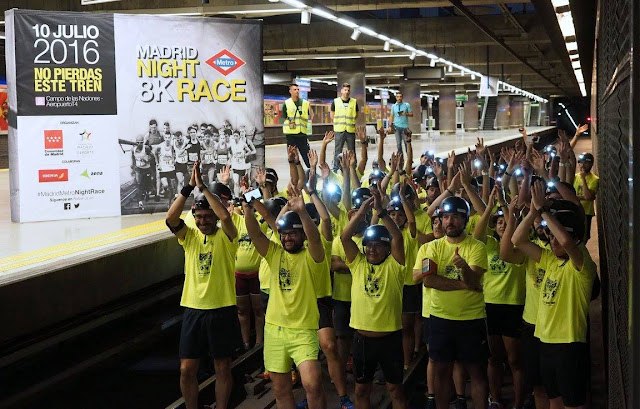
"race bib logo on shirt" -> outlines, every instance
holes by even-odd
[[[445,274],[443,275],[447,278],[455,280],[461,280],[461,270],[452,265],[448,265],[445,269]]]
[[[543,292],[543,303],[550,306],[555,304],[555,296],[557,292],[559,283],[557,280],[552,280],[548,278],[547,279],[544,285]]]
[[[233,72],[245,64],[245,62],[241,59],[229,51],[224,49],[213,56],[206,61],[206,65],[207,64],[223,75],[227,75]]]
[[[212,255],[211,251],[206,253],[200,253],[199,256],[199,275],[201,276],[205,276],[210,274],[210,271],[212,263]]]
[[[279,281],[279,286],[282,291],[291,291],[294,283],[294,277],[289,270],[288,270],[284,268],[280,268],[278,277]]]
[[[544,269],[538,268],[536,272],[536,277],[534,286],[539,289],[543,281],[545,273],[546,273]]]
[[[239,246],[245,249],[248,249],[251,245],[252,244],[250,236],[247,234],[242,234],[239,239],[238,242]]]
[[[367,274],[365,279],[364,288],[367,295],[373,297],[379,297],[380,295],[381,284],[379,278],[374,276],[373,271]]]
[[[502,260],[500,259],[499,255],[495,254],[494,254],[491,259],[490,263],[489,264],[490,272],[493,274],[505,274],[506,272],[506,263]]]

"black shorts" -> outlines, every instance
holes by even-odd
[[[561,397],[565,406],[579,406],[584,405],[586,401],[589,378],[589,365],[588,344],[578,342],[562,344],[549,344],[541,342],[540,349],[540,363],[543,382],[547,393],[550,399]]]
[[[458,321],[445,319],[431,315],[429,325],[429,356],[433,361],[442,362],[448,362],[459,361],[467,363],[486,363],[489,356],[489,351],[487,341],[486,319],[464,320]]]
[[[261,290],[261,297],[264,310],[266,312],[268,304],[269,298],[269,293],[267,293]]]
[[[522,318],[524,307],[524,305],[490,304],[486,302],[485,307],[487,318],[487,329],[488,335],[492,335],[505,336],[515,338],[521,338],[522,322]]]
[[[422,330],[423,342],[428,345],[429,340],[430,328],[430,318],[428,318],[423,316],[421,317],[422,321]]]
[[[260,286],[258,270],[254,272],[235,272],[235,282],[236,296],[239,297],[251,295],[260,295],[261,293]]]
[[[177,173],[181,173],[184,175],[188,174],[187,164],[185,163],[180,163],[176,162],[175,165],[175,172]]]
[[[176,174],[175,171],[162,172],[161,170],[160,174],[160,178],[167,178],[167,180],[174,179],[176,178]]]
[[[543,385],[543,383],[540,368],[540,349],[541,341],[534,336],[535,328],[536,326],[523,321],[522,326],[522,339],[524,351],[523,363],[524,365],[525,383],[529,388]]]
[[[334,327],[333,322],[333,312],[334,308],[333,299],[329,296],[317,299],[317,304],[319,312],[319,329],[328,328],[326,327],[332,328]]]
[[[235,350],[241,345],[240,330],[238,318],[237,307],[234,305],[210,310],[201,310],[189,308],[185,308],[182,323],[179,350],[179,357],[183,359],[197,359],[208,353],[213,359],[230,358]]]
[[[422,308],[422,284],[418,284],[414,285],[404,285],[403,289],[402,308],[402,314],[416,314],[421,312]]]
[[[392,384],[402,384],[404,367],[402,340],[402,333],[400,330],[381,337],[367,337],[356,331],[354,337],[352,351],[353,357],[355,382],[362,384],[372,383],[378,364],[382,369],[386,382]]]
[[[350,322],[351,310],[351,302],[335,300],[333,300],[334,308],[334,326],[335,332],[337,337],[349,337],[353,335],[354,329],[349,326]]]

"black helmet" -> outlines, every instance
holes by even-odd
[[[392,196],[391,199],[387,205],[386,209],[388,212],[397,211],[404,211],[404,209],[401,200],[399,196]]]
[[[195,197],[194,202],[191,208],[193,213],[196,210],[206,210],[210,209],[210,206],[208,201],[205,195],[202,193]]]
[[[593,154],[585,152],[582,152],[578,157],[578,161],[581,162],[588,162],[592,163],[594,162],[594,158]]]
[[[285,230],[289,230],[296,229],[303,230],[303,226],[300,217],[296,212],[292,211],[288,211],[278,219],[276,223],[279,232]]]
[[[275,184],[277,183],[279,179],[276,171],[272,168],[265,168],[266,178],[266,182],[270,183]]]
[[[372,242],[384,242],[390,244],[391,242],[391,235],[387,228],[383,225],[374,225],[369,227],[364,231],[362,245],[367,246]]]
[[[440,215],[447,213],[456,213],[464,216],[465,220],[468,221],[470,214],[470,208],[468,203],[464,198],[453,196],[451,196],[444,199],[440,205]]]
[[[557,199],[552,201],[549,207],[550,212],[554,215],[559,212],[568,212],[579,213],[579,209],[578,205],[570,201],[562,199]]]
[[[573,238],[580,239],[584,239],[585,229],[585,220],[579,210],[578,205],[570,201],[558,199],[560,200],[554,200],[549,208],[553,216],[554,216]]]
[[[370,183],[375,179],[383,179],[386,175],[386,173],[379,169],[376,169],[372,171],[369,176],[369,183]]]
[[[502,208],[498,208],[494,214],[492,216],[491,220],[493,225],[495,225],[497,222],[498,218],[503,217],[505,217],[505,214]]]
[[[475,176],[477,177],[473,178],[471,184],[475,186],[479,189],[483,189],[483,176]],[[491,191],[494,187],[495,183],[495,179],[491,177],[489,177],[489,190]]]
[[[231,191],[229,187],[219,182],[214,182],[209,189],[209,191],[213,194],[217,195],[221,200],[227,200],[225,201],[231,200],[233,196]]]
[[[353,191],[351,199],[352,199],[352,205],[354,209],[358,210],[363,202],[372,197],[371,192],[369,188],[364,188],[360,187]]]
[[[423,156],[425,156],[429,158],[434,159],[436,154],[435,151],[431,150],[428,150],[423,153]]]
[[[287,201],[285,198],[279,197],[274,197],[267,199],[264,203],[265,207],[266,207],[273,217],[277,217]]]
[[[314,222],[314,223],[319,224],[320,222],[320,216],[316,207],[315,204],[311,203],[305,203],[305,208],[310,217]]]
[[[418,165],[414,170],[412,174],[412,179],[418,182],[422,181],[427,179],[427,175],[428,176],[426,171],[427,167],[426,165]]]
[[[329,196],[336,196],[340,197],[342,195],[342,191],[340,186],[338,184],[329,182],[324,186],[323,187],[323,191]]]
[[[405,199],[411,199],[415,196],[415,192],[411,186],[407,184],[403,190],[403,195]],[[400,198],[400,193],[401,183],[397,182],[393,187],[390,193],[390,196],[392,200],[396,197]],[[398,200],[398,203],[400,203],[400,200]]]

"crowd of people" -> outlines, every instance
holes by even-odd
[[[275,169],[257,169],[253,179],[238,179],[239,190],[231,191],[228,171],[214,183],[206,182],[204,165],[194,158],[191,173],[169,211],[166,222],[185,250],[185,282],[181,305],[185,307],[180,344],[181,372],[180,384],[188,409],[197,408],[198,387],[196,374],[200,357],[207,351],[213,358],[216,372],[216,408],[227,409],[231,387],[231,356],[240,342],[251,348],[251,314],[255,315],[255,344],[263,344],[265,373],[272,382],[278,409],[327,407],[318,352],[324,353],[332,383],[340,397],[340,408],[369,408],[373,380],[385,383],[395,409],[408,407],[402,384],[403,375],[421,347],[428,348],[426,408],[467,408],[466,384],[469,379],[473,408],[583,408],[587,404],[589,367],[587,329],[589,303],[597,290],[596,266],[586,248],[599,180],[591,171],[594,159],[590,153],[574,154],[574,148],[584,128],[580,126],[571,140],[561,131],[555,144],[537,150],[526,134],[512,146],[493,151],[480,140],[463,158],[452,152],[448,158],[437,158],[429,150],[414,160],[411,131],[401,132],[406,149],[385,157],[384,142],[388,130],[380,130],[376,157],[368,167],[368,140],[362,127],[353,131],[360,145],[359,160],[354,149],[347,149],[336,155],[334,167],[326,162],[326,146],[336,137],[332,131],[326,134],[319,152],[309,149],[305,162],[294,144],[287,148],[291,182],[282,190]],[[295,403],[291,387],[299,373],[307,399]],[[509,402],[502,396],[503,380],[507,369],[512,375],[513,394]],[[186,201],[197,187],[193,208],[184,221],[180,216]],[[350,399],[346,371],[352,371],[355,381],[354,400]]]
[[[255,169],[264,163],[264,139],[254,128],[250,133],[243,124],[234,128],[228,120],[218,127],[207,123],[189,125],[185,133],[172,130],[169,122],[164,122],[161,131],[156,120],[152,118],[149,122],[148,134],[138,136],[131,151],[131,173],[135,180],[138,209],[144,210],[146,202],[153,197],[156,203],[162,199],[171,204],[185,184],[185,178],[188,178],[194,163],[199,160],[203,179],[207,183],[213,183],[220,172],[228,172],[232,175],[231,186],[236,195],[240,194],[240,179],[246,175],[250,178]]]

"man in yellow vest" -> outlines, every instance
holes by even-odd
[[[289,87],[290,98],[285,101],[281,111],[284,117],[283,132],[285,134],[288,146],[293,146],[297,147],[307,167],[310,167],[308,156],[309,144],[307,134],[307,126],[308,122],[313,120],[314,114],[308,101],[299,97],[300,90],[298,84],[292,83]]]
[[[333,167],[334,171],[338,169],[340,161],[336,159],[341,152],[345,143],[350,151],[355,151],[355,142],[356,120],[358,115],[359,109],[356,99],[350,97],[350,83],[343,83],[341,89],[341,96],[333,100],[331,107],[331,116],[333,123],[333,128],[335,135],[335,143]]]

